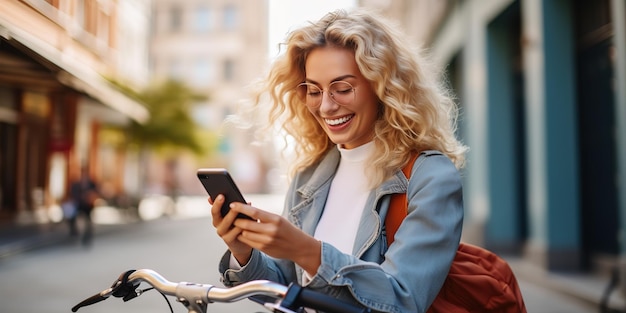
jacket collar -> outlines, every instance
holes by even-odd
[[[295,205],[290,213],[292,221],[301,227],[306,233],[313,235],[318,222],[321,217],[328,193],[330,188],[330,184],[336,172],[340,159],[340,152],[336,148],[329,151],[315,168],[308,179],[296,190],[301,198],[301,202]],[[355,239],[354,253],[361,256],[381,235],[382,222],[388,210],[389,197],[384,196],[396,193],[407,193],[408,181],[402,171],[398,170],[395,174],[371,192],[366,203],[360,222],[359,230]]]
[[[340,153],[336,147],[332,149],[331,148],[316,167],[310,178],[309,178],[307,182],[297,189],[297,191],[304,200],[311,197],[320,190],[322,186],[329,183],[335,175],[340,159]]]
[[[297,191],[304,199],[309,198],[319,191],[321,187],[331,181],[335,174],[340,160],[340,154],[337,148],[329,150],[329,151],[320,162],[306,183],[297,189]],[[375,189],[376,197],[377,201],[381,197],[387,194],[398,193],[405,193],[408,188],[408,180],[401,170],[399,170],[392,176]]]

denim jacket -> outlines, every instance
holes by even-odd
[[[409,182],[401,170],[370,193],[361,219],[352,254],[345,254],[327,243],[322,243],[320,266],[307,287],[350,302],[357,302],[376,311],[385,312],[425,312],[436,297],[446,277],[459,244],[461,234],[463,215],[462,184],[459,173],[449,158],[437,151],[425,151],[416,159]],[[313,166],[297,174],[293,179],[287,194],[283,215],[292,223],[308,234],[313,235],[324,208],[329,189],[340,159],[338,149],[332,149],[317,166]],[[303,269],[288,260],[276,259],[268,256],[254,249],[250,261],[240,270],[229,269],[230,252],[225,253],[219,267],[224,285],[231,286],[257,279],[266,279],[284,284],[295,282],[302,284]],[[390,196],[395,193],[407,193],[408,214],[397,231],[394,243],[388,247],[384,222],[389,205]]]

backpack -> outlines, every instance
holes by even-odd
[[[426,313],[455,313],[486,312],[527,313],[521,292],[514,274],[507,262],[492,252],[480,247],[465,243],[460,243],[447,277],[439,293]],[[389,209],[385,221],[387,235],[388,247],[393,242],[395,234],[406,215],[408,206],[406,193],[392,195]],[[420,154],[416,154],[403,169],[405,176],[409,179],[414,162]]]

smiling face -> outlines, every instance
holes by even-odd
[[[314,49],[309,54],[305,62],[306,82],[315,85],[324,91],[322,97],[320,105],[316,107],[309,107],[309,110],[324,130],[332,142],[346,149],[351,149],[362,145],[372,140],[374,132],[374,124],[378,117],[378,100],[369,82],[361,75],[356,62],[354,52],[348,49],[327,46]],[[355,88],[355,100],[348,104],[340,105],[333,101],[327,91],[330,84],[339,81],[346,81]]]

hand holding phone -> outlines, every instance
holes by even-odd
[[[221,214],[223,218],[226,215],[230,209],[230,204],[234,202],[240,202],[245,204],[247,203],[227,170],[223,168],[202,168],[197,170],[197,176],[205,189],[213,200],[221,193],[225,198],[225,201],[221,208]],[[237,218],[246,218],[251,219],[250,217],[240,213]]]

